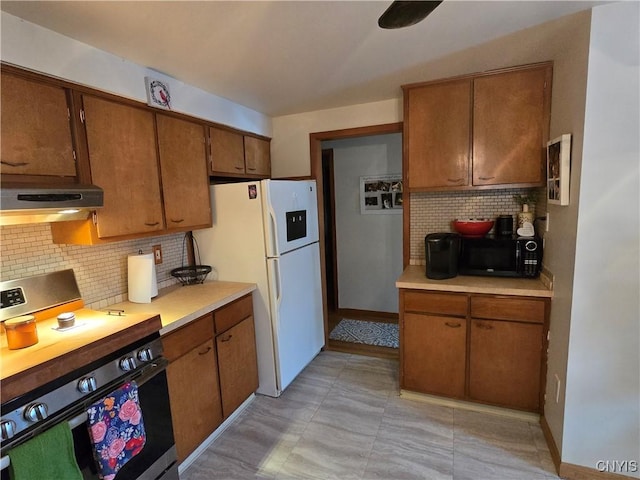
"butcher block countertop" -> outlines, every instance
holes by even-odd
[[[4,331],[0,339],[0,370],[2,403],[68,373],[131,343],[154,333],[161,329],[160,318],[156,315],[143,315],[111,316],[104,312],[82,308],[74,311],[76,318],[76,327],[62,332],[53,329],[58,325],[55,317],[37,321],[38,343],[26,348],[12,350],[8,349],[6,335]]]
[[[396,282],[396,287],[403,289],[415,289],[450,292],[472,293],[540,297],[553,297],[553,292],[542,279],[507,278],[460,275],[451,279],[438,280],[426,278],[424,265],[409,265]]]
[[[152,299],[150,303],[139,303],[127,302],[111,305],[107,308],[124,310],[125,314],[144,314],[160,315],[162,326],[161,335],[166,334],[182,326],[251,292],[256,289],[256,285],[252,283],[246,283],[219,281],[211,281],[200,284],[183,286],[176,285],[160,290],[158,296]]]

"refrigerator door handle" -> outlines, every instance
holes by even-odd
[[[279,253],[277,238],[277,228],[275,212],[270,204],[268,207],[268,220],[269,224],[268,229],[268,238],[269,244],[267,250],[267,255],[271,257],[278,257]]]
[[[275,281],[276,295],[276,305],[279,310],[282,299],[281,274],[280,276],[280,258],[273,258],[274,266]]]

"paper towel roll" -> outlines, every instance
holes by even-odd
[[[158,295],[155,264],[153,253],[146,254],[132,255],[128,256],[128,300],[135,303],[150,303],[152,298]]]

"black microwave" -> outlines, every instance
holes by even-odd
[[[488,236],[481,238],[461,238],[458,273],[464,275],[475,275],[509,277],[523,277],[534,278],[539,275],[542,263],[543,248],[541,239],[537,237],[501,236]]]

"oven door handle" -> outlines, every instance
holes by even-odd
[[[68,420],[69,428],[72,430],[83,423],[85,423],[88,419],[87,412],[83,412]],[[4,470],[10,466],[10,459],[8,455],[0,457],[0,470]]]
[[[142,385],[155,376],[163,371],[165,371],[169,363],[167,359],[163,357],[154,360],[143,368],[134,372],[130,375],[120,379],[119,383],[122,384],[135,380],[138,385]],[[82,412],[72,417],[67,421],[71,430],[84,423],[89,419],[86,411],[82,411]],[[9,467],[10,463],[10,459],[8,455],[0,457],[0,470],[3,470]]]

